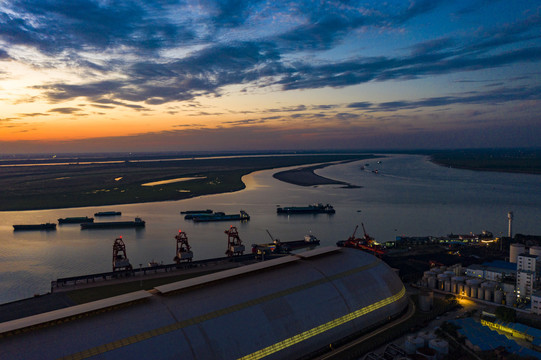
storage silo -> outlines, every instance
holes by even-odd
[[[504,294],[502,290],[498,290],[494,291],[494,303],[501,305],[503,302],[503,298]]]
[[[516,296],[514,292],[507,292],[505,296],[506,305],[508,306],[512,306],[515,304],[516,300]]]
[[[510,254],[509,261],[512,263],[517,263],[517,258],[519,254],[526,252],[526,248],[524,244],[516,243],[510,245]]]
[[[531,246],[529,250],[530,255],[540,256],[541,258],[541,246]]]
[[[471,293],[471,286],[467,284],[465,284],[464,289],[464,295],[470,297]]]
[[[437,288],[437,280],[436,276],[430,276],[427,281],[428,285],[429,288],[433,289]]]
[[[491,287],[485,287],[484,290],[484,300],[487,301],[492,301],[493,292],[493,288]]]
[[[470,297],[473,298],[477,298],[478,294],[478,287],[476,286],[471,286],[470,291]]]
[[[404,344],[405,350],[408,354],[412,354],[416,353],[417,349],[422,348],[424,345],[424,339],[414,335],[408,335],[406,339]]]
[[[428,311],[432,310],[433,306],[433,303],[434,295],[433,291],[427,291],[425,290],[420,292],[418,297],[419,309],[422,311]]]
[[[440,356],[440,357],[444,357],[448,355],[449,351],[449,345],[447,341],[440,339],[431,339],[428,346],[436,351]]]

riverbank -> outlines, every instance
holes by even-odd
[[[340,161],[353,161],[375,157],[369,154],[311,154],[309,155],[269,155],[238,157],[220,157],[177,159],[154,159],[150,161],[137,161],[129,160],[112,162],[106,162],[95,159],[91,162],[72,162],[55,165],[33,164],[17,164],[3,165],[0,174],[0,211],[17,211],[128,204],[162,201],[180,200],[200,196],[238,191],[246,188],[241,177],[255,171],[319,163],[331,164]],[[141,186],[145,184],[179,178],[190,178],[186,181],[166,183],[154,186]],[[306,173],[294,173],[285,177],[296,182]],[[319,179],[316,174],[308,185],[331,181]]]

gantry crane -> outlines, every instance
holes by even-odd
[[[177,264],[183,261],[187,262],[191,262],[193,257],[193,252],[190,250],[191,248],[188,242],[187,236],[185,232],[179,230],[179,233],[175,236],[176,242],[176,254],[174,260]]]
[[[232,226],[227,230],[225,232],[228,236],[228,244],[226,252],[225,252],[227,256],[231,256],[242,255],[245,250],[245,246],[243,245],[241,240],[239,237],[238,232],[236,227]]]

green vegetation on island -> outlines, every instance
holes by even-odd
[[[541,174],[541,149],[469,149],[467,150],[446,150],[430,152],[431,161],[440,165],[457,168],[485,171],[510,172],[537,174]]]
[[[298,165],[359,160],[374,157],[366,154],[326,154],[308,155],[301,155],[259,156],[220,158],[197,158],[181,160],[167,159],[167,161],[138,161],[128,160],[116,162],[103,162],[95,158],[92,162],[69,162],[59,165],[4,165],[0,174],[0,211],[30,210],[124,204],[185,199],[198,196],[237,191],[245,187],[241,177],[254,171]],[[142,187],[144,183],[188,177],[193,179]]]

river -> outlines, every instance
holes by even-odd
[[[180,229],[186,232],[196,260],[224,256],[228,236],[223,232],[232,225],[237,226],[240,237],[249,250],[252,243],[270,242],[266,229],[275,237],[285,241],[302,239],[304,235],[310,232],[321,240],[322,246],[331,245],[350,236],[356,225],[364,224],[368,233],[381,242],[394,240],[397,235],[416,236],[473,233],[489,230],[498,236],[507,234],[507,212],[514,211],[514,233],[541,234],[541,175],[482,172],[442,167],[429,162],[426,157],[413,155],[393,155],[386,157],[330,166],[316,171],[319,175],[361,186],[360,188],[344,188],[339,185],[303,187],[282,182],[273,178],[276,169],[256,172],[245,176],[246,189],[238,192],[206,196],[177,201],[94,207],[30,211],[0,212],[0,304],[49,292],[50,282],[56,278],[111,271],[112,247],[115,238],[122,235],[131,264],[135,267],[153,260],[168,264],[173,262],[176,243],[174,237]],[[79,225],[58,225],[56,231],[13,231],[12,224],[56,222],[58,218],[73,216],[92,216],[96,211],[121,210],[122,216],[114,219],[131,220],[138,215],[146,221],[145,229],[81,230]],[[251,220],[245,223],[231,222],[195,223],[185,220],[179,211],[208,208],[229,213],[237,213],[242,209],[249,213]],[[276,215],[276,206],[303,206],[316,202],[332,204],[336,210],[335,215]]]

